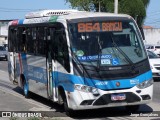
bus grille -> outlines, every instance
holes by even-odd
[[[158,70],[160,70],[160,67],[154,67]]]
[[[97,79],[101,78],[102,80],[105,79],[103,80],[110,79],[115,79],[128,78],[137,77],[135,76],[139,75],[139,71],[134,71],[136,72],[128,72],[114,73],[110,73],[106,72],[101,74],[102,73],[98,74],[94,73],[94,75],[92,72],[91,76],[93,79]]]
[[[140,97],[139,98],[136,94],[129,92],[125,92],[127,93],[122,93],[126,95],[126,99],[122,101],[112,101],[111,98],[111,94],[106,94],[97,99],[93,104],[94,105],[106,105],[112,103],[118,103],[123,102],[130,103],[137,102],[141,100]]]

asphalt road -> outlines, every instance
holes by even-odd
[[[0,115],[2,115],[2,111],[18,111],[22,112],[31,111],[48,111],[45,113],[41,113],[54,118],[58,116],[58,120],[65,119],[63,120],[69,119],[67,120],[78,119],[83,119],[90,120],[88,119],[101,120],[107,120],[105,119],[114,120],[120,120],[118,119],[125,120],[144,120],[142,119],[151,120],[149,119],[156,120],[160,119],[160,80],[157,79],[154,83],[154,88],[153,101],[147,105],[141,105],[140,109],[138,114],[134,114],[130,113],[123,107],[109,108],[94,110],[81,111],[77,111],[77,117],[69,118],[71,117],[66,116],[64,111],[62,107],[42,97],[32,93],[30,99],[27,99],[23,97],[22,91],[20,88],[14,85],[10,82],[8,78],[7,67],[7,61],[0,61]],[[150,115],[150,113],[154,113],[151,115],[159,115],[159,117],[142,117],[144,115]],[[141,117],[132,117],[138,115],[136,116],[141,115]],[[110,116],[114,116],[115,117],[110,117]]]

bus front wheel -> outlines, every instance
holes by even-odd
[[[71,116],[69,117],[74,117],[75,115],[75,111],[69,108],[68,105],[66,96],[64,92],[64,90],[62,94],[61,93],[62,96],[64,109],[66,113],[66,115]]]

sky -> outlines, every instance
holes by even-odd
[[[46,9],[71,9],[70,4],[65,2],[67,1],[65,0],[22,0],[1,0],[0,7],[0,20],[20,19],[23,19],[26,13],[33,11],[36,11]],[[145,25],[150,26],[157,28],[160,28],[160,0],[150,0],[150,3],[148,7],[147,8],[147,16],[144,23]]]
[[[144,23],[144,25],[151,26],[155,28],[160,28],[160,0],[150,0],[149,6],[147,8],[147,13],[146,11],[147,15]]]
[[[4,20],[9,19],[7,20],[14,19],[20,19],[24,18],[25,14],[29,12],[41,10],[46,9],[71,9],[70,5],[68,4],[70,3],[66,4],[66,0],[0,0],[0,20]]]

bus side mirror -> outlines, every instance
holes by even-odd
[[[145,40],[145,37],[144,32],[142,27],[140,27],[140,30],[143,40]]]

